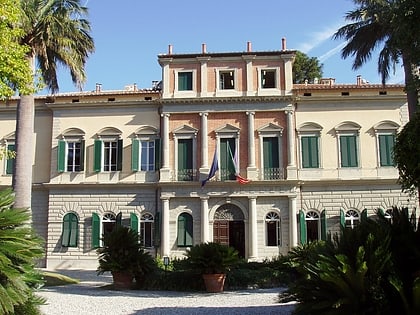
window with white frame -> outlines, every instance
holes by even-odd
[[[280,246],[281,244],[281,222],[279,214],[275,212],[270,212],[266,215],[265,219],[266,233],[266,245],[269,246]]]
[[[135,136],[132,140],[132,171],[142,171],[146,172],[150,171],[154,171],[158,168],[156,166],[158,157],[160,141],[157,137],[158,130],[155,127],[147,126],[143,127],[136,132]]]
[[[5,145],[4,146],[4,153],[3,151],[4,157],[3,155],[4,163],[4,174],[7,175],[12,175],[14,170],[15,158],[15,144],[14,139],[9,139],[4,141]]]
[[[97,134],[99,138],[94,141],[94,168],[95,172],[101,172],[122,171],[122,163],[123,141],[124,140],[120,139],[121,133],[120,131],[114,128],[108,128]]]
[[[301,167],[307,169],[316,168],[320,168],[320,135],[322,130],[321,126],[315,123],[309,122],[310,123],[305,123],[299,127],[298,132],[299,137],[300,153],[300,159]]]
[[[399,127],[397,123],[390,121],[383,121],[378,124],[374,126],[374,128],[377,140],[378,164],[379,167],[391,167],[395,166],[393,157],[393,153],[397,131]]]
[[[350,168],[359,166],[359,134],[360,126],[354,123],[350,122],[345,122],[335,128],[336,133],[338,138],[339,154],[339,164],[341,168]]]
[[[219,90],[230,90],[235,89],[235,71],[233,70],[219,70],[218,74],[219,86]]]
[[[276,77],[277,79],[277,73],[276,69],[261,69],[260,72],[260,83],[261,89],[269,89],[276,88],[277,86]]]
[[[267,180],[275,180],[283,178],[282,155],[282,136],[283,128],[280,126],[270,123],[258,129],[258,133],[260,140],[261,147],[260,148],[261,156],[260,156],[262,175],[262,179]]]
[[[175,154],[176,176],[176,180],[181,181],[193,181],[196,176],[196,156],[195,152],[196,144],[196,139],[198,131],[197,129],[187,125],[183,125],[173,130],[173,133],[175,141]]]
[[[92,234],[91,239],[93,248],[97,248],[102,246],[102,241],[103,236],[109,234],[115,229],[117,225],[121,227],[122,221],[122,214],[121,212],[116,215],[111,212],[104,213],[101,218],[95,211],[92,215],[92,229],[91,227]]]
[[[360,217],[359,213],[355,210],[351,210],[353,209],[346,211],[345,216],[345,227],[353,229],[355,227],[360,223]]]
[[[192,91],[193,89],[193,72],[191,71],[180,71],[178,72],[177,73],[177,91]]]
[[[149,213],[146,213],[141,216],[140,223],[140,238],[142,246],[149,248],[153,247],[154,224],[154,219],[153,215]]]

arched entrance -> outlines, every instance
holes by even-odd
[[[213,229],[213,241],[233,247],[238,251],[240,257],[245,257],[245,231],[244,216],[240,208],[235,205],[231,204],[226,204],[219,207],[216,211],[214,216]]]

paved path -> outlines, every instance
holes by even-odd
[[[80,284],[43,288],[38,294],[47,299],[47,304],[40,307],[45,315],[76,315],[80,314],[99,315],[107,314],[116,315],[156,315],[167,314],[202,315],[206,314],[225,315],[257,315],[261,314],[268,315],[290,315],[294,307],[294,304],[277,304],[279,288],[251,290],[231,291],[215,294],[200,292],[146,291],[135,290],[119,291],[105,289],[104,285],[111,283],[113,279],[108,275],[97,277],[94,271],[60,271],[60,272],[81,280]]]

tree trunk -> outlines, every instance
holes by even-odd
[[[32,171],[34,156],[33,157],[34,147],[34,126],[35,104],[35,99],[34,95],[22,95],[17,105],[16,116],[15,147],[16,155],[13,174],[13,179],[12,183],[15,194],[15,199],[14,208],[31,208],[32,192]],[[34,59],[31,55],[28,59],[32,69],[34,64]]]
[[[409,115],[409,119],[413,118],[414,115],[417,109],[418,97],[418,88],[415,84],[415,82],[413,72],[413,65],[411,62],[410,58],[405,55],[407,54],[403,54],[403,61],[405,76],[405,84],[407,96],[408,109]]]

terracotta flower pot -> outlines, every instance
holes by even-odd
[[[124,271],[114,271],[112,272],[114,288],[119,289],[130,289],[132,286],[133,282],[133,278],[134,278],[132,274]]]
[[[224,288],[224,284],[226,276],[225,274],[203,274],[202,276],[204,280],[207,293],[208,292],[214,293],[221,292],[222,292]]]

